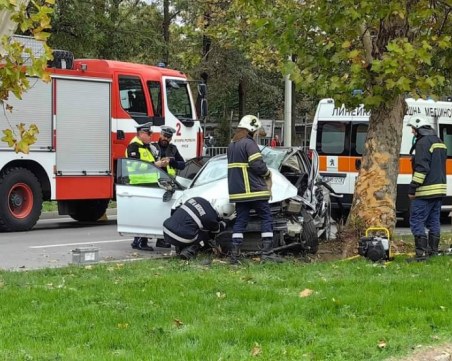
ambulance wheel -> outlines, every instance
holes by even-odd
[[[42,192],[41,185],[36,176],[30,170],[19,167],[14,167],[2,171],[0,175],[0,231],[27,231],[34,227],[40,216],[42,205]]]
[[[304,248],[307,253],[313,254],[317,253],[319,241],[315,224],[312,216],[304,209],[302,209],[301,214],[303,218],[303,227],[301,235],[301,241]]]
[[[71,205],[71,210],[69,214],[72,219],[82,222],[94,222],[98,220],[104,215],[108,206],[109,200],[77,200],[79,201],[74,201],[75,203]]]

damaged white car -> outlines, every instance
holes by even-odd
[[[171,210],[176,208],[190,198],[195,196],[202,197],[210,201],[229,203],[227,177],[227,155],[219,155],[207,161],[192,180],[178,176],[175,180],[152,164],[134,159],[122,159],[118,162],[116,191],[117,203],[117,218],[118,232],[124,235],[146,236],[152,238],[163,238],[162,224],[164,220],[170,216]],[[330,203],[330,191],[327,185],[322,184],[318,171],[317,155],[314,151],[311,160],[303,149],[298,147],[272,149],[274,148],[260,147],[264,160],[272,173],[272,196],[270,201],[274,225],[274,251],[279,252],[292,252],[313,253],[317,251],[319,238],[329,239],[331,230]],[[260,219],[252,213],[241,250],[247,252],[259,252],[260,242]],[[233,218],[228,220],[228,228],[216,237],[216,242],[227,253],[231,242]],[[131,184],[130,179],[137,175],[142,179],[144,175],[152,179],[159,179],[158,183],[140,184]]]

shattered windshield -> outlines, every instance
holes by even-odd
[[[192,106],[189,94],[187,82],[181,80],[171,79],[167,79],[166,82],[167,104],[169,111],[179,119],[193,119]]]

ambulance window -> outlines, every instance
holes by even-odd
[[[362,155],[364,150],[364,146],[367,134],[368,127],[367,124],[359,124],[354,126],[355,136],[355,144],[354,149],[357,154],[358,155]]]
[[[160,82],[152,81],[148,81],[147,85],[148,85],[149,92],[151,96],[151,104],[153,108],[153,112],[154,116],[162,117],[162,111],[161,90],[161,86]]]
[[[142,86],[140,78],[132,76],[119,75],[119,85],[120,99],[121,105],[123,109],[130,113],[142,113],[147,114],[147,107],[145,97],[144,90]]]
[[[448,125],[440,124],[440,136],[443,141],[447,147],[447,155],[448,157],[452,157],[452,125]]]
[[[346,125],[342,123],[324,123],[319,133],[320,137],[320,143],[317,148],[320,154],[342,154],[344,151],[345,137],[346,131]]]

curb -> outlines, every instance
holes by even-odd
[[[47,219],[66,218],[70,218],[70,216],[68,215],[59,215],[57,211],[53,211],[49,212],[42,212],[39,219]],[[106,214],[107,216],[112,215],[117,215],[117,209],[115,208],[108,208],[106,212]]]

